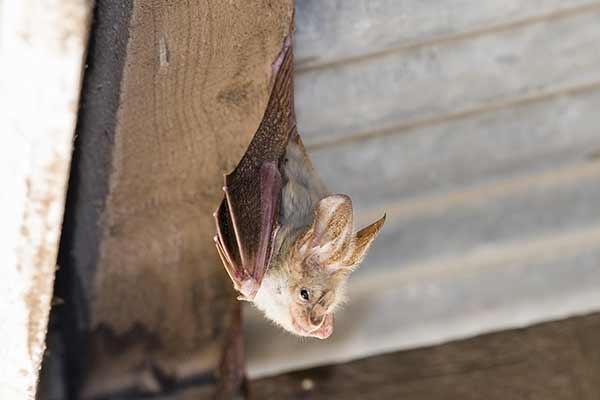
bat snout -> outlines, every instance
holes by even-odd
[[[328,314],[323,316],[320,326],[315,330],[310,333],[310,336],[315,337],[321,339],[325,339],[329,337],[333,332],[334,325],[333,322],[333,314]]]
[[[333,314],[317,313],[313,311],[309,312],[296,308],[295,311],[290,310],[292,325],[295,333],[301,336],[312,337],[324,339],[330,336],[333,331]]]
[[[319,315],[314,313],[310,313],[309,317],[309,321],[311,325],[311,327],[315,329],[320,327],[322,325],[325,318],[325,315]]]

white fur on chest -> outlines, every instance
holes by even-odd
[[[253,302],[256,307],[264,313],[267,318],[280,325],[285,329],[294,332],[289,309],[289,293],[287,280],[280,275],[267,273],[263,279],[259,290]]]

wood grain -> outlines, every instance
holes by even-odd
[[[240,159],[260,121],[268,99],[271,68],[290,26],[293,8],[291,1],[240,3],[205,1],[188,3],[138,0],[126,3],[99,2],[97,16],[105,30],[96,31],[95,43],[105,47],[92,54],[91,64],[100,63],[91,73],[84,104],[88,116],[79,131],[81,146],[74,187],[74,229],[64,247],[68,265],[75,269],[71,287],[80,288],[87,307],[78,323],[86,336],[82,345],[89,350],[84,365],[82,397],[95,398],[119,393],[156,394],[176,391],[179,385],[212,385],[211,396],[229,397],[238,391],[243,377],[239,368],[242,355],[239,310],[228,278],[219,261],[212,240],[214,225],[212,214],[220,200],[223,174],[231,170]],[[104,143],[99,153],[93,151],[93,142],[100,140]],[[109,88],[103,91],[103,77],[110,77]],[[117,32],[115,51],[110,39]],[[79,226],[82,221],[90,222],[88,227]],[[94,110],[99,110],[100,118],[94,118]],[[92,58],[105,53],[106,58]]]
[[[596,333],[600,322],[600,315],[595,314],[587,317],[579,317],[557,322],[553,322],[521,330],[512,330],[439,346],[383,355],[343,364],[326,366],[258,380],[250,382],[251,399],[275,398],[315,400],[320,399],[411,399],[416,400],[459,399],[572,400],[596,400],[599,384],[596,378],[598,368],[595,362],[600,344]]]

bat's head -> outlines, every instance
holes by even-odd
[[[279,299],[274,299],[280,306],[270,311],[277,311],[271,315],[265,308],[267,316],[276,321],[287,330],[298,335],[316,337],[323,339],[329,337],[333,331],[333,313],[337,306],[344,301],[344,290],[349,274],[358,267],[385,220],[385,216],[357,233],[353,233],[353,213],[351,199],[345,195],[332,195],[321,200],[316,207],[313,223],[296,238],[282,263],[280,280],[274,277],[276,289],[269,292],[278,294]]]

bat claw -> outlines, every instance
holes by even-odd
[[[235,288],[242,294],[237,299],[251,302],[253,301],[260,287],[259,283],[253,278],[248,278],[241,282],[241,285]]]

